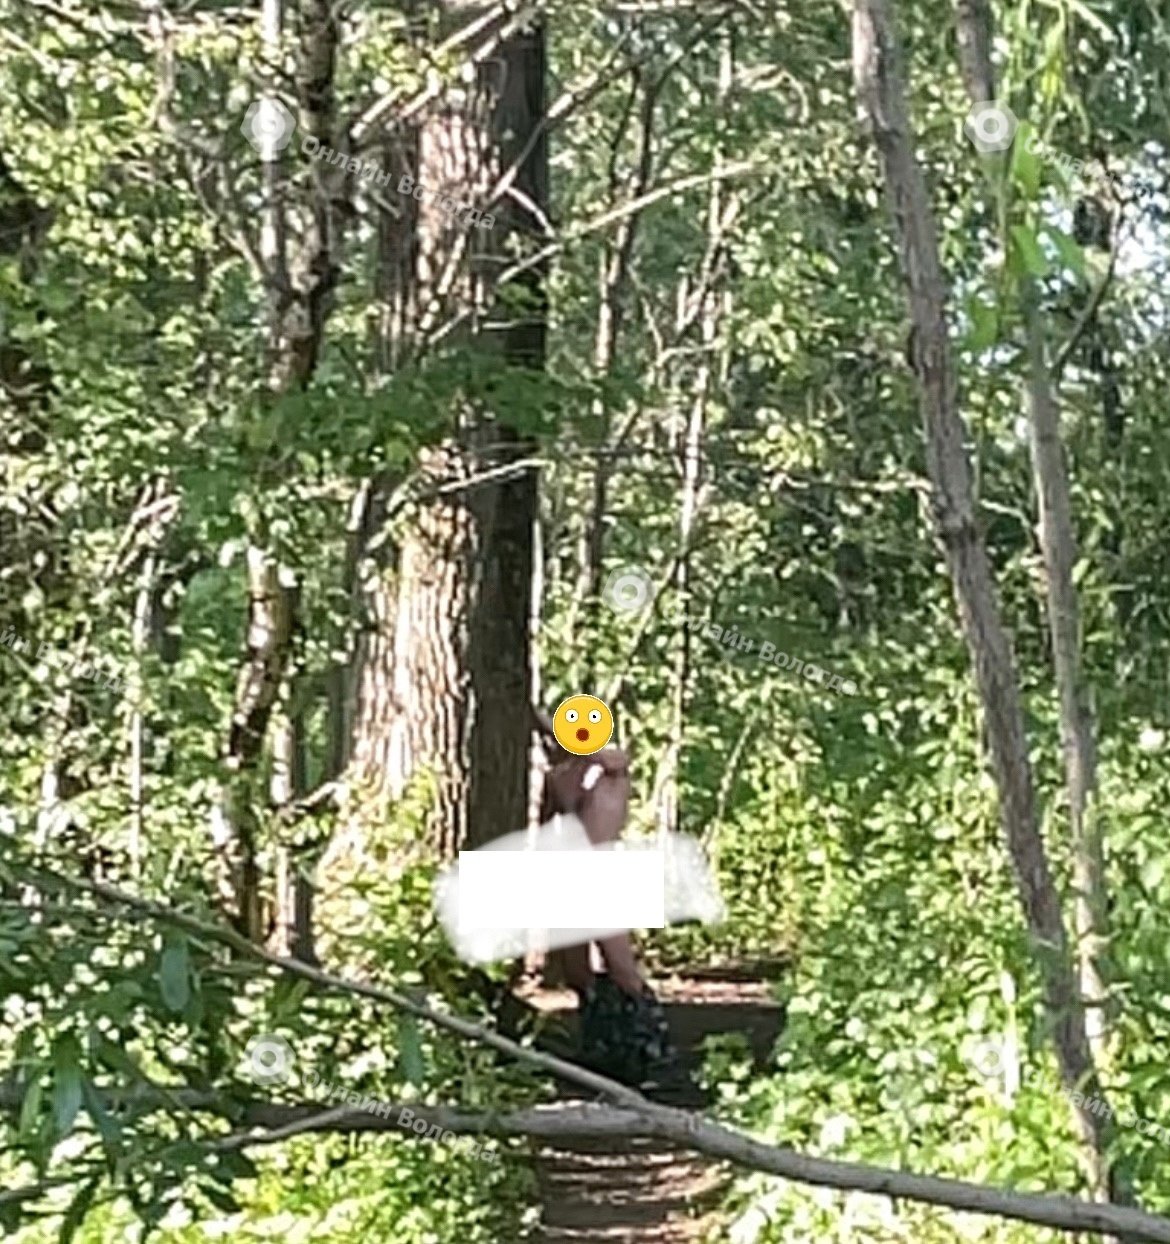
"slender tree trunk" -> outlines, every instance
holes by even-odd
[[[271,716],[287,671],[295,622],[297,583],[292,568],[279,565],[270,552],[263,519],[252,534],[246,561],[248,600],[245,646],[225,756],[229,779],[225,802],[217,811],[211,832],[224,868],[219,887],[242,932],[255,940],[262,935],[260,880],[258,864],[257,775]],[[260,241],[269,305],[267,339],[270,393],[275,397],[308,386],[315,369],[337,278],[340,225],[345,206],[344,168],[319,162],[314,168],[314,189],[295,253],[290,255],[286,194],[280,153],[273,144],[261,148],[265,202]],[[340,34],[331,0],[304,0],[299,10],[299,38],[296,56],[296,82],[300,131],[326,146],[335,142],[334,73]],[[281,64],[283,47],[283,0],[263,0],[259,30],[269,66]],[[277,97],[273,86],[265,98],[272,105]]]
[[[145,717],[143,711],[144,684],[142,664],[153,630],[152,611],[156,595],[155,586],[156,556],[152,553],[145,558],[141,572],[136,597],[132,633],[132,649],[135,659],[135,667],[131,680],[128,734],[130,815],[128,848],[130,875],[136,880],[140,873],[145,841]]]
[[[901,56],[887,0],[855,0],[853,29],[855,78],[859,97],[872,128],[889,198],[912,319],[912,364],[919,383],[934,523],[947,561],[983,707],[1002,824],[1027,924],[1033,941],[1062,1082],[1067,1089],[1101,1097],[1102,1091],[1087,1038],[1085,1019],[1059,899],[1039,831],[1016,672],[981,531],[976,522],[970,463],[964,446],[966,429],[959,410],[946,316],[946,286],[939,258],[936,226],[908,120]],[[1112,1130],[1109,1116],[1077,1106],[1075,1116],[1089,1155],[1089,1179],[1098,1195],[1112,1184],[1107,1157]]]
[[[611,242],[603,248],[599,261],[597,325],[594,342],[594,368],[597,378],[607,378],[612,371],[625,318],[629,275],[641,214],[637,210],[622,217]],[[575,607],[584,607],[583,630],[588,633],[596,629],[602,584],[605,549],[605,525],[612,465],[609,453],[599,453],[594,464],[589,512],[582,534],[582,556]],[[609,207],[616,207],[622,188],[618,171],[620,149],[627,139],[627,129],[638,90],[642,89],[637,164],[629,194],[634,200],[645,193],[650,184],[653,168],[655,110],[659,89],[656,84],[643,84],[642,73],[635,71],[630,105],[612,141],[610,156]],[[581,687],[593,689],[596,684],[596,656],[593,644],[585,644]],[[611,442],[611,412],[600,399],[593,404],[593,413],[602,423],[601,445],[607,448]],[[578,628],[575,617],[568,626],[572,633]]]
[[[227,893],[234,907],[236,922],[244,935],[257,940],[262,932],[258,847],[259,821],[255,811],[254,774],[260,762],[272,712],[277,700],[292,637],[291,597],[280,581],[278,567],[262,548],[253,545],[247,550],[246,571],[249,602],[244,660],[237,689],[226,758],[229,785],[224,814],[216,823],[216,840],[228,868]]]
[[[1060,430],[1059,411],[1044,350],[1044,329],[1035,285],[1026,277],[1024,317],[1028,362],[1027,394],[1030,412],[1031,456],[1039,514],[1039,537],[1045,565],[1049,629],[1060,708],[1060,722],[1072,845],[1075,925],[1081,993],[1086,1006],[1086,1029],[1097,1063],[1105,1056],[1107,991],[1104,964],[1107,948],[1107,897],[1103,844],[1095,806],[1097,758],[1093,723],[1081,657],[1081,623],[1078,594],[1072,578],[1077,556],[1072,520],[1069,479]]]
[[[1035,282],[1025,274],[1022,292],[1028,369],[1026,387],[1030,418],[1031,463],[1039,513],[1038,535],[1045,568],[1049,630],[1060,708],[1060,723],[1073,856],[1076,953],[1088,1039],[1098,1066],[1105,1052],[1107,988],[1104,962],[1107,946],[1107,901],[1103,847],[1094,802],[1096,786],[1096,747],[1087,686],[1082,667],[1080,606],[1073,576],[1077,555],[1073,525],[1069,474],[1060,432],[1060,417],[1053,376],[1046,357],[1044,319]],[[993,26],[988,0],[956,0],[956,15],[961,68],[971,104],[994,99],[995,84],[990,49]]]
[[[1059,702],[1060,724],[1073,858],[1076,953],[1088,1042],[1099,1067],[1105,1054],[1107,989],[1104,962],[1107,949],[1107,898],[1103,845],[1095,805],[1097,755],[1089,695],[1083,671],[1080,603],[1073,576],[1077,556],[1069,475],[1060,429],[1060,416],[1053,375],[1046,356],[1044,319],[1037,284],[1025,273],[1022,286],[1023,313],[1027,358],[1026,390],[1030,416],[1031,463],[1039,513],[1038,536],[1044,562],[1049,630]],[[993,25],[988,0],[957,0],[956,10],[961,64],[971,104],[993,99],[995,87],[990,48]]]
[[[727,351],[717,358],[720,318],[727,319],[728,297],[719,289],[701,284],[696,295],[702,307],[699,317],[701,352],[690,408],[681,439],[682,475],[679,508],[679,557],[673,580],[679,613],[673,668],[672,724],[657,803],[659,830],[676,833],[680,830],[679,770],[681,763],[691,673],[692,627],[690,604],[693,542],[702,500],[702,479],[708,402],[712,388],[727,380]],[[729,196],[719,175],[712,179],[709,190],[707,220],[707,270],[724,247],[725,201]],[[721,111],[729,99],[735,67],[732,31],[725,29],[720,34],[720,59],[717,95]],[[716,149],[713,166],[718,175],[725,161],[721,144]]]
[[[300,854],[293,842],[287,840],[276,843],[276,874],[274,890],[274,905],[270,944],[275,953],[309,962],[314,961],[312,918],[312,892],[310,881],[301,866]],[[304,721],[294,684],[285,690],[286,704],[284,711],[276,714],[273,725],[271,799],[274,808],[285,808],[306,794]]]

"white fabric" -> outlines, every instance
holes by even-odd
[[[725,905],[699,842],[691,836],[662,832],[654,842],[609,844],[602,847],[591,846],[582,822],[572,814],[555,816],[534,831],[522,830],[504,836],[483,847],[481,851],[571,851],[586,850],[659,851],[663,854],[664,911],[667,924],[696,919],[711,925],[725,919]],[[441,873],[435,885],[435,910],[446,933],[463,961],[476,963],[517,958],[532,950],[545,951],[593,941],[625,930],[609,928],[577,929],[537,929],[512,926],[507,918],[509,895],[500,894],[501,909],[496,922],[507,927],[467,929],[459,920],[460,875],[458,862]]]

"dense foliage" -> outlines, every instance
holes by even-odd
[[[470,404],[504,413],[541,465],[538,665],[547,701],[586,687],[612,697],[632,764],[636,829],[675,822],[710,846],[731,912],[718,930],[676,929],[645,939],[657,967],[784,957],[787,1021],[772,1074],[752,1077],[733,1039],[710,1051],[721,1116],[797,1149],[1038,1190],[1085,1191],[1076,1135],[1057,1079],[1030,946],[999,830],[980,711],[944,565],[935,544],[902,287],[877,162],[853,101],[849,18],[831,5],[553,3],[544,8],[550,101],[569,96],[550,128],[546,367],[523,368],[455,333],[389,366],[379,333],[385,200],[359,199],[339,245],[335,298],[308,383],[272,390],[272,303],[248,247],[260,244],[266,170],[240,126],[274,69],[258,9],[193,4],[0,0],[0,966],[0,1223],[22,1240],[150,1238],[510,1242],[532,1216],[533,1189],[517,1143],[487,1142],[499,1161],[476,1159],[462,1142],[308,1132],[260,1149],[224,1143],[258,1095],[305,1101],[303,1072],[388,1100],[498,1109],[551,1097],[549,1084],[499,1055],[364,999],[310,986],[199,933],[52,882],[96,876],[214,924],[225,755],[249,617],[248,549],[258,540],[297,576],[297,625],[274,722],[301,723],[304,795],[332,779],[333,679],[360,660],[360,638],[386,624],[354,590],[351,507],[367,480],[411,481]],[[1124,1113],[1170,1124],[1165,930],[1168,691],[1165,86],[1169,32],[1152,5],[997,5],[999,95],[1043,144],[986,161],[968,139],[950,7],[906,0],[897,16],[908,51],[912,111],[952,289],[952,333],[983,525],[1019,667],[1046,842],[1063,896],[1071,898],[1072,863],[1024,401],[1023,282],[1039,283],[1055,356],[1071,340],[1059,394],[1080,556],[1075,570],[1100,760],[1098,803],[1107,848],[1112,1002],[1106,1082]],[[505,968],[479,974],[454,959],[430,911],[426,772],[394,799],[379,791],[290,816],[279,756],[268,752],[245,783],[266,879],[295,857],[316,875],[315,950],[325,967],[424,995],[488,1022]],[[727,1239],[769,1240],[1046,1240],[1044,1230],[743,1175],[729,1192]],[[460,83],[462,53],[408,6],[339,6],[338,115]],[[1170,1214],[1170,1174],[1158,1136],[1120,1129],[1117,1152],[1144,1208]],[[248,1080],[248,1044],[264,1032],[289,1041],[298,1078],[269,1092]],[[275,68],[285,98],[306,3],[288,2]],[[644,609],[615,609],[604,582],[635,569],[650,587]],[[317,173],[295,143],[281,155],[286,196],[307,195]],[[819,681],[760,658],[764,646],[827,672]],[[400,530],[393,511],[359,554],[362,567]]]

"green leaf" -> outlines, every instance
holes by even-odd
[[[420,1086],[425,1080],[425,1067],[418,1027],[412,1016],[406,1015],[399,1018],[398,1031],[399,1044],[398,1061],[401,1072],[409,1083]]]
[[[122,1073],[135,1083],[142,1079],[142,1072],[131,1056],[119,1045],[100,1034],[94,1046],[98,1059],[107,1066]]]
[[[1015,136],[1011,155],[1010,178],[1022,188],[1027,199],[1038,197],[1041,181],[1040,162],[1032,151],[1028,150],[1035,129],[1028,122],[1021,122]]]
[[[237,1150],[229,1150],[219,1155],[217,1161],[217,1167],[223,1171],[228,1178],[235,1179],[243,1179],[256,1178],[258,1171],[255,1162],[244,1152]]]
[[[29,1137],[35,1134],[39,1122],[44,1093],[43,1084],[39,1076],[30,1081],[25,1094],[20,1113],[18,1126],[21,1136]]]
[[[187,1005],[190,995],[190,959],[188,943],[185,937],[176,933],[169,935],[160,960],[159,982],[164,1004],[174,1013],[182,1012]]]
[[[1083,280],[1087,279],[1085,255],[1082,248],[1073,237],[1053,225],[1046,225],[1043,230],[1053,243],[1065,268],[1070,270]]]
[[[998,336],[998,314],[996,308],[977,298],[973,298],[968,301],[967,309],[971,319],[971,326],[968,336],[968,347],[974,351],[982,351],[994,345]]]
[[[135,981],[123,980],[115,983],[104,993],[97,996],[93,1003],[93,1013],[106,1016],[117,1021],[125,1020],[141,996],[141,989]]]
[[[51,1100],[54,1124],[59,1135],[66,1135],[73,1125],[82,1103],[81,1047],[76,1037],[70,1033],[59,1038],[54,1044],[52,1053],[53,1071]]]
[[[1034,233],[1024,225],[1013,225],[1011,231],[1014,253],[1018,255],[1025,271],[1036,277],[1043,277],[1048,272],[1048,263]]]
[[[10,1233],[15,1234],[24,1223],[24,1212],[21,1200],[0,1200],[0,1233],[6,1235]]]
[[[114,1160],[122,1153],[122,1132],[120,1124],[106,1109],[92,1083],[83,1077],[82,1094],[86,1110],[94,1121],[109,1157]]]
[[[46,284],[38,291],[42,304],[48,311],[58,313],[66,311],[74,305],[77,300],[73,291],[63,285],[54,285]]]
[[[209,1200],[220,1210],[230,1214],[239,1211],[239,1203],[230,1189],[211,1183],[205,1183],[199,1188]]]
[[[300,1013],[303,1001],[310,991],[311,985],[309,981],[302,979],[281,978],[276,988],[273,1001],[273,1009],[277,1017],[294,1017]]]

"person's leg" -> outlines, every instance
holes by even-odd
[[[606,1075],[636,1085],[657,1077],[672,1056],[665,1018],[639,967],[630,933],[624,932],[598,941],[606,972],[596,977],[589,965],[589,946],[580,947],[581,958],[574,954],[569,969],[580,982],[588,972],[589,984],[580,997],[581,1060]],[[614,747],[588,757],[572,757],[553,768],[546,790],[549,807],[577,814],[592,845],[602,847],[617,841],[627,820],[629,793],[628,764],[624,753]]]
[[[625,992],[635,997],[641,996],[646,988],[646,984],[635,955],[631,936],[627,931],[602,939],[598,942],[607,972],[616,985]]]
[[[671,1076],[674,1056],[664,1011],[646,981],[635,956],[630,933],[621,933],[598,941],[605,969],[582,1000],[580,1014],[582,1059],[603,1074],[635,1086]]]
[[[588,942],[562,948],[550,953],[550,959],[555,959],[557,967],[566,986],[572,989],[580,996],[584,996],[594,982],[594,973],[590,963],[590,948]]]

